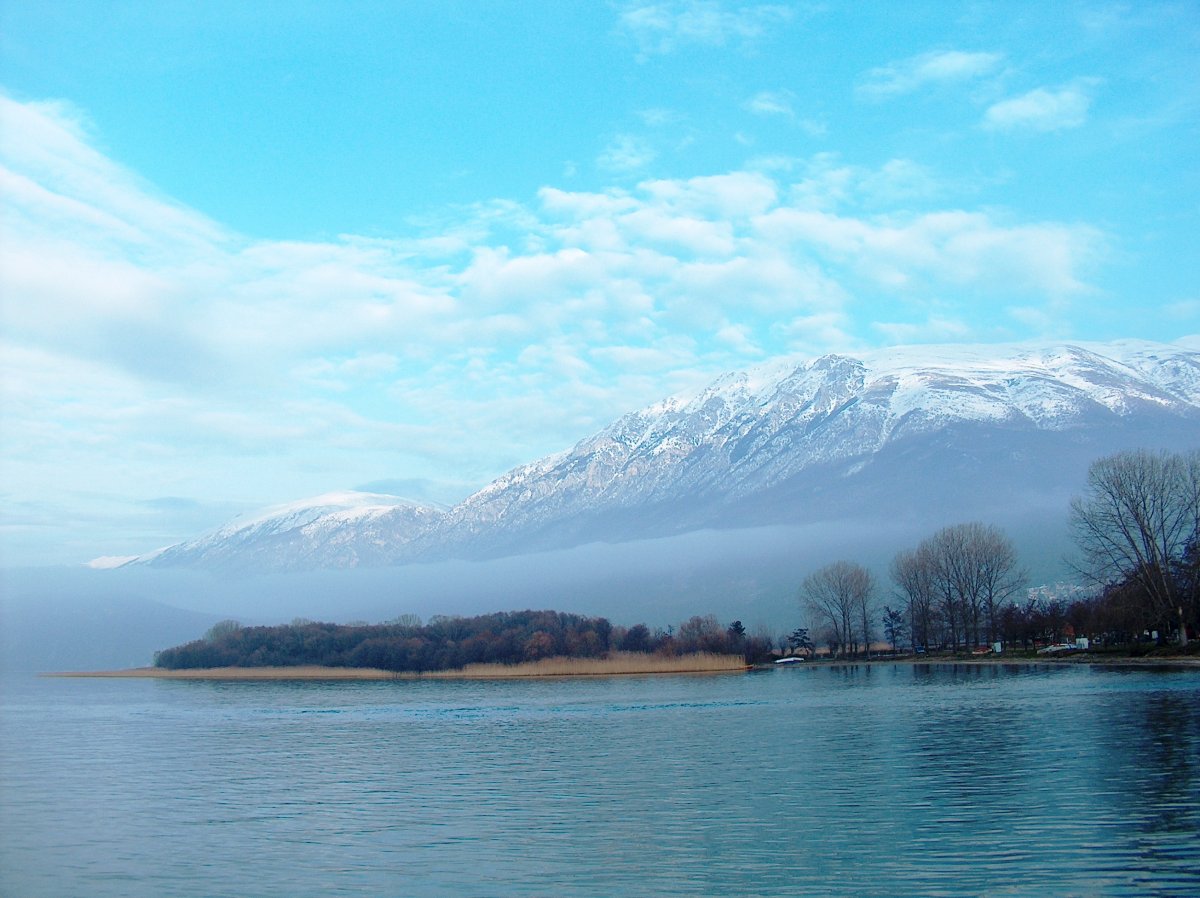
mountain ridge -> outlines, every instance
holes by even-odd
[[[1200,351],[1187,345],[1128,340],[1104,344],[1079,342],[893,348],[852,356],[833,353],[810,360],[781,359],[719,377],[697,391],[673,396],[622,416],[573,447],[512,469],[450,509],[374,494],[343,493],[285,505],[282,509],[137,558],[133,563],[276,569],[396,564],[451,557],[490,557],[600,541],[620,541],[702,528],[844,517],[875,501],[886,514],[920,501],[921,480],[942,480],[924,491],[948,505],[985,507],[988,471],[1004,473],[998,492],[1057,490],[1056,480],[1078,482],[1088,460],[1149,434],[1166,445],[1200,442]]]

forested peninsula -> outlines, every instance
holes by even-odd
[[[675,629],[653,630],[641,623],[630,627],[615,626],[605,618],[559,612],[526,610],[469,617],[438,616],[423,624],[411,614],[383,624],[339,624],[297,620],[288,625],[244,627],[234,621],[224,621],[211,628],[204,638],[157,652],[153,666],[167,670],[306,667],[371,669],[401,673],[428,673],[461,669],[475,665],[513,665],[554,659],[606,659],[616,655],[641,655],[667,659],[691,655],[734,656],[749,665],[771,658],[772,640],[768,635],[748,635],[739,620],[723,628],[714,616],[693,617]]]

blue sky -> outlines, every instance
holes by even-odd
[[[1200,332],[1200,152],[1200,3],[747,3],[689,0],[658,2],[44,2],[0,5],[0,159],[4,208],[0,246],[4,564],[68,563],[176,542],[245,509],[331,490],[381,484],[415,497],[454,501],[512,466],[564,448],[626,411],[763,359],[916,343],[1139,338],[1169,341]]]

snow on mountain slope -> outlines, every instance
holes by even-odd
[[[595,540],[615,541],[705,527],[758,524],[873,510],[883,516],[936,496],[969,512],[969,495],[986,489],[1001,498],[1080,480],[1089,460],[1128,445],[1200,446],[1200,349],[1191,345],[1123,341],[1107,344],[898,347],[854,357],[831,355],[808,361],[780,360],[743,372],[725,374],[695,394],[675,396],[626,415],[571,449],[513,469],[448,511],[371,494],[337,494],[277,508],[142,559],[154,564],[257,565],[271,569],[399,563],[419,559],[516,553]]]
[[[402,547],[430,529],[444,514],[446,509],[384,494],[343,491],[270,507],[248,517],[240,518],[197,538],[131,560],[163,566],[183,565],[244,568],[251,565],[267,570],[388,564],[395,560]]]
[[[964,425],[1014,432],[1059,432],[1096,427],[1140,415],[1164,417],[1200,435],[1200,353],[1166,345],[1127,341],[1114,345],[905,347],[874,352],[857,359],[834,355],[795,365],[779,364],[721,377],[696,395],[675,397],[628,415],[565,453],[513,470],[450,511],[442,527],[470,535],[504,523],[509,528],[546,526],[574,515],[682,501],[733,500],[768,491],[816,466],[845,461],[849,472],[888,445]]]

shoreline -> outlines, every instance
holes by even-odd
[[[861,659],[825,659],[792,666],[844,666],[860,664],[879,665],[883,664],[976,665],[980,666],[1003,665],[1099,666],[1144,667],[1200,667],[1200,658],[1193,656],[1125,657],[1070,656],[1052,655],[1034,657],[994,655],[989,656],[961,657],[936,656],[930,657],[908,655],[896,657]]]
[[[450,670],[418,672],[391,671],[375,668],[330,667],[313,665],[273,667],[235,667],[172,669],[149,667],[96,671],[44,672],[38,676],[52,678],[90,678],[237,681],[323,680],[332,681],[433,680],[462,679],[500,679],[736,673],[744,673],[751,668],[738,656],[712,655],[705,654],[669,657],[647,656],[643,658],[623,654],[609,658],[552,658],[512,665],[496,664],[477,664]]]
[[[478,664],[451,670],[418,672],[314,665],[170,669],[147,667],[107,670],[39,672],[39,678],[143,679],[210,681],[347,681],[513,679],[735,673],[779,668],[776,664],[746,665],[738,656],[700,655],[639,658],[624,655],[603,659],[552,658],[517,664]],[[958,665],[1083,666],[1143,668],[1200,668],[1200,658],[1193,656],[1140,657],[1025,656],[929,657],[909,655],[905,656],[863,659],[821,659],[787,666],[791,668],[903,665]]]

